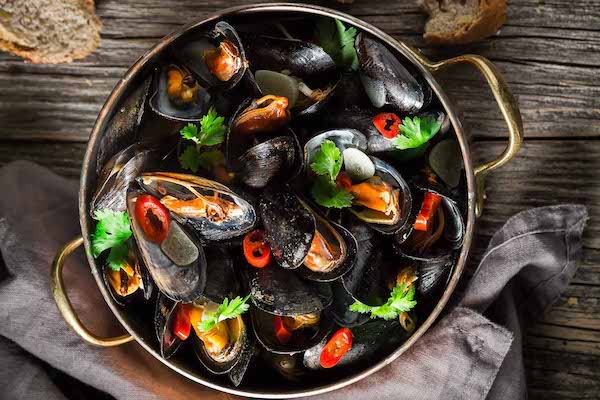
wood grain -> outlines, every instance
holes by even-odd
[[[427,47],[421,36],[426,17],[413,1],[401,1],[375,5],[370,1],[358,0],[352,6],[342,6],[330,1],[317,3],[336,8],[360,17],[398,38],[422,49],[435,60],[466,52],[482,54],[494,61],[507,80],[521,107],[527,135],[531,137],[553,137],[568,136],[591,137],[600,135],[600,86],[597,77],[600,73],[600,3],[596,1],[582,1],[574,8],[569,0],[544,1],[520,0],[511,2],[507,24],[497,36],[477,44],[444,51]],[[185,22],[200,18],[221,9],[247,3],[242,0],[201,2],[190,0],[179,1],[139,0],[134,1],[104,0],[98,3],[97,10],[104,24],[101,44],[97,51],[86,59],[65,65],[27,65],[15,56],[0,54],[0,137],[23,140],[42,139],[83,141],[88,137],[100,107],[120,77],[133,62],[159,39]],[[489,91],[477,73],[465,66],[458,66],[440,76],[455,101],[463,111],[475,137],[498,137],[504,135],[505,125]]]

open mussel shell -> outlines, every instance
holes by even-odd
[[[233,299],[241,292],[241,284],[234,267],[234,262],[229,249],[213,247],[206,247],[205,253],[207,264],[207,276],[206,285],[201,297],[216,303],[221,304],[225,298]]]
[[[177,58],[197,76],[201,79],[207,88],[220,87],[227,89],[233,88],[241,81],[245,74],[248,65],[244,48],[238,34],[232,26],[224,21],[217,22],[214,28],[197,39],[187,42],[177,53]],[[222,43],[227,44],[227,53],[230,57],[228,65],[232,70],[227,80],[221,80],[226,77],[219,78],[211,72],[206,62],[206,53],[215,51],[220,48],[225,51]]]
[[[254,209],[250,204],[224,185],[213,181],[192,175],[162,172],[144,173],[138,178],[138,182],[142,188],[154,196],[160,199],[164,206],[169,209],[179,222],[192,228],[200,239],[204,241],[217,241],[229,239],[243,235],[252,229],[256,221],[256,214]]]
[[[127,190],[131,184],[140,173],[155,165],[160,159],[161,152],[157,149],[141,143],[135,143],[119,152],[111,158],[100,173],[98,179],[99,184],[93,196],[91,204],[91,211],[92,215],[96,210],[107,209],[120,212],[127,210],[126,200]]]
[[[183,342],[179,337],[174,334],[171,328],[172,326],[172,319],[174,315],[174,311],[178,303],[169,298],[164,295],[159,293],[156,304],[154,320],[155,331],[160,347],[162,357],[166,359],[170,358],[179,348]]]
[[[358,313],[350,310],[350,306],[356,301],[348,292],[341,282],[336,282],[332,284],[333,299],[333,303],[331,307],[331,312],[334,320],[339,326],[350,328],[364,324],[370,320],[369,314]]]
[[[332,303],[332,293],[329,285],[305,280],[292,271],[286,271],[272,264],[268,266],[249,272],[250,277],[251,299],[254,305],[261,310],[271,314],[286,316],[295,316],[313,313],[323,310]]]
[[[280,266],[287,269],[295,269],[300,267],[309,252],[315,234],[316,224],[314,215],[302,203],[287,185],[269,186],[264,192],[259,205],[261,218],[265,229],[265,235],[271,247],[273,255]]]
[[[326,311],[321,313],[320,319],[318,325],[294,331],[295,339],[283,345],[276,336],[274,326],[274,321],[275,315],[267,313],[259,309],[254,309],[252,313],[253,328],[258,341],[269,351],[276,354],[281,354],[292,355],[300,353],[318,344],[324,337],[328,335],[333,326],[333,320]]]
[[[370,241],[359,242],[359,256],[354,268],[346,275],[342,279],[342,284],[351,297],[355,300],[370,306],[380,306],[386,303],[390,295],[391,290],[389,287],[390,282],[394,282],[398,269],[397,261],[387,257],[378,249],[374,248],[374,244]]]
[[[301,79],[310,86],[319,87],[336,80],[338,73],[334,60],[319,45],[299,40],[257,35],[244,35],[244,43],[248,59],[254,71],[261,70],[268,70],[277,72],[288,71],[292,75]]]
[[[387,321],[379,319],[370,321],[364,324],[352,328],[352,345],[350,349],[339,361],[334,368],[353,368],[365,366],[376,362],[395,348],[406,338],[406,334],[397,319]],[[327,337],[317,345],[307,350],[304,354],[303,362],[305,367],[311,370],[325,370],[321,367],[320,360],[320,355],[327,342]]]
[[[258,351],[258,345],[252,329],[246,328],[246,340],[239,356],[238,361],[228,373],[228,377],[234,386],[238,387],[241,383],[251,362],[255,359]]]
[[[277,354],[267,351],[262,352],[262,357],[265,363],[270,366],[280,375],[288,381],[298,382],[306,375],[306,371],[302,365],[302,355],[300,354],[291,355],[287,354]]]
[[[132,230],[134,236],[144,263],[157,287],[162,293],[173,300],[186,302],[193,301],[201,295],[206,285],[206,260],[203,249],[194,236],[186,232],[184,228],[175,220],[171,219],[167,237],[160,245],[148,240],[142,228],[134,216],[135,203],[141,192],[132,190],[128,194],[127,200]]]
[[[421,84],[384,45],[361,32],[356,38],[355,45],[361,68],[361,78],[366,92],[374,106],[378,108],[388,105],[406,113],[415,113],[427,105],[426,101],[432,99],[429,86]]]
[[[154,112],[164,118],[175,121],[182,122],[199,122],[206,113],[210,104],[210,96],[206,90],[195,81],[194,86],[192,90],[196,91],[194,99],[179,104],[170,96],[168,91],[169,85],[169,70],[177,70],[184,74],[190,74],[186,70],[182,70],[181,67],[172,64],[156,70],[154,78],[153,85],[155,91],[149,101],[149,105]],[[188,75],[190,79],[196,79]]]
[[[236,365],[244,358],[252,356],[253,346],[248,346],[248,329],[241,315],[234,319],[224,321],[231,325],[232,323],[241,324],[240,330],[240,334],[235,343],[231,344],[231,348],[227,349],[226,354],[222,355],[218,360],[212,357],[207,350],[202,340],[195,334],[190,336],[194,352],[204,367],[206,367],[211,373],[219,375],[231,372]]]
[[[312,207],[305,202],[301,200],[305,207],[309,209],[315,218],[316,228],[320,233],[325,241],[329,243],[335,254],[339,248],[339,257],[327,271],[314,271],[307,267],[306,260],[302,267],[297,270],[300,275],[305,278],[313,281],[322,282],[330,282],[338,279],[348,273],[355,264],[357,255],[357,244],[356,240],[350,232],[340,225],[328,219],[318,211],[317,207]]]
[[[364,152],[367,150],[367,139],[360,131],[353,129],[335,129],[322,132],[316,135],[307,141],[304,147],[305,168],[309,169],[312,162],[312,159],[317,151],[319,151],[322,144],[325,140],[329,140],[333,141],[342,154],[346,148],[356,148]]]
[[[375,174],[394,189],[399,191],[398,208],[399,215],[396,222],[392,224],[380,223],[380,218],[376,213],[372,213],[368,210],[359,211],[355,205],[349,210],[364,222],[368,223],[370,227],[379,232],[386,235],[390,235],[395,234],[400,235],[412,229],[411,217],[412,205],[412,197],[410,189],[407,183],[397,170],[387,163],[375,157],[370,157],[375,167]]]

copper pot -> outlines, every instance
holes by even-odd
[[[339,389],[358,381],[376,372],[399,357],[418,340],[431,326],[439,315],[451,296],[463,271],[471,244],[476,219],[481,213],[484,195],[484,180],[487,173],[501,166],[513,157],[520,147],[523,139],[523,129],[519,109],[504,80],[488,59],[475,55],[464,55],[434,63],[421,55],[419,51],[393,38],[370,24],[341,12],[318,6],[283,3],[269,3],[243,6],[227,9],[186,25],[161,40],[136,61],[115,87],[100,112],[90,137],[83,165],[79,198],[79,211],[82,235],[66,245],[59,251],[53,264],[51,284],[56,303],[65,320],[82,339],[93,345],[104,347],[116,346],[134,340],[160,361],[179,373],[198,383],[232,394],[253,397],[278,399],[315,395]],[[132,313],[117,307],[103,282],[101,267],[91,255],[91,243],[92,221],[89,215],[90,200],[94,190],[99,169],[113,153],[126,146],[122,142],[119,147],[120,137],[104,137],[105,128],[111,119],[117,117],[124,100],[151,70],[162,52],[174,41],[188,32],[200,30],[222,17],[231,20],[253,18],[258,20],[272,13],[326,16],[336,18],[376,37],[413,64],[425,78],[439,99],[449,117],[457,136],[464,163],[468,196],[468,209],[464,244],[449,282],[441,298],[431,314],[405,343],[371,367],[330,383],[315,385],[305,382],[303,387],[291,389],[274,388],[266,386],[241,387],[237,388],[224,384],[211,375],[162,358],[156,341],[152,339],[154,331],[148,332]],[[468,63],[480,71],[488,82],[508,126],[509,140],[505,151],[496,159],[481,165],[473,166],[465,131],[455,109],[433,75],[448,66],[459,63]],[[64,290],[61,273],[65,257],[83,243],[87,251],[90,269],[104,298],[128,334],[114,338],[101,338],[88,331],[77,317]]]

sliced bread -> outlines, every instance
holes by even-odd
[[[93,0],[0,0],[0,50],[5,50],[25,58],[34,63],[61,63],[84,57],[96,49],[100,40],[101,23],[95,12]]]
[[[422,6],[429,15],[429,19],[426,23],[424,37],[427,42],[434,45],[465,44],[481,40],[495,34],[506,21],[506,13],[507,7],[506,0],[422,0]]]

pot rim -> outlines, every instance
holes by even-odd
[[[99,288],[106,302],[120,323],[135,339],[143,348],[168,367],[189,379],[208,387],[231,394],[256,398],[275,399],[285,399],[322,394],[348,386],[378,371],[395,360],[416,342],[431,326],[440,314],[454,291],[465,266],[472,240],[475,221],[475,181],[474,172],[464,128],[453,106],[443,90],[430,71],[413,53],[415,50],[368,23],[342,12],[321,6],[289,3],[261,3],[228,8],[211,14],[201,20],[195,20],[181,27],[163,38],[136,61],[116,85],[100,111],[91,133],[83,162],[79,195],[79,214],[81,229],[89,265]],[[133,330],[117,306],[112,300],[95,265],[91,250],[90,233],[88,229],[89,215],[89,202],[86,198],[86,189],[90,174],[94,174],[95,161],[93,152],[97,147],[114,109],[125,96],[130,81],[162,51],[174,41],[188,31],[210,23],[220,18],[253,14],[259,14],[265,12],[292,12],[337,18],[370,34],[400,53],[416,67],[436,94],[448,115],[456,133],[463,159],[467,184],[467,219],[464,243],[449,281],[441,298],[429,316],[410,338],[394,351],[373,366],[354,375],[336,382],[310,389],[303,389],[283,393],[261,390],[255,391],[232,388],[208,381],[198,374],[193,374],[166,360]]]

